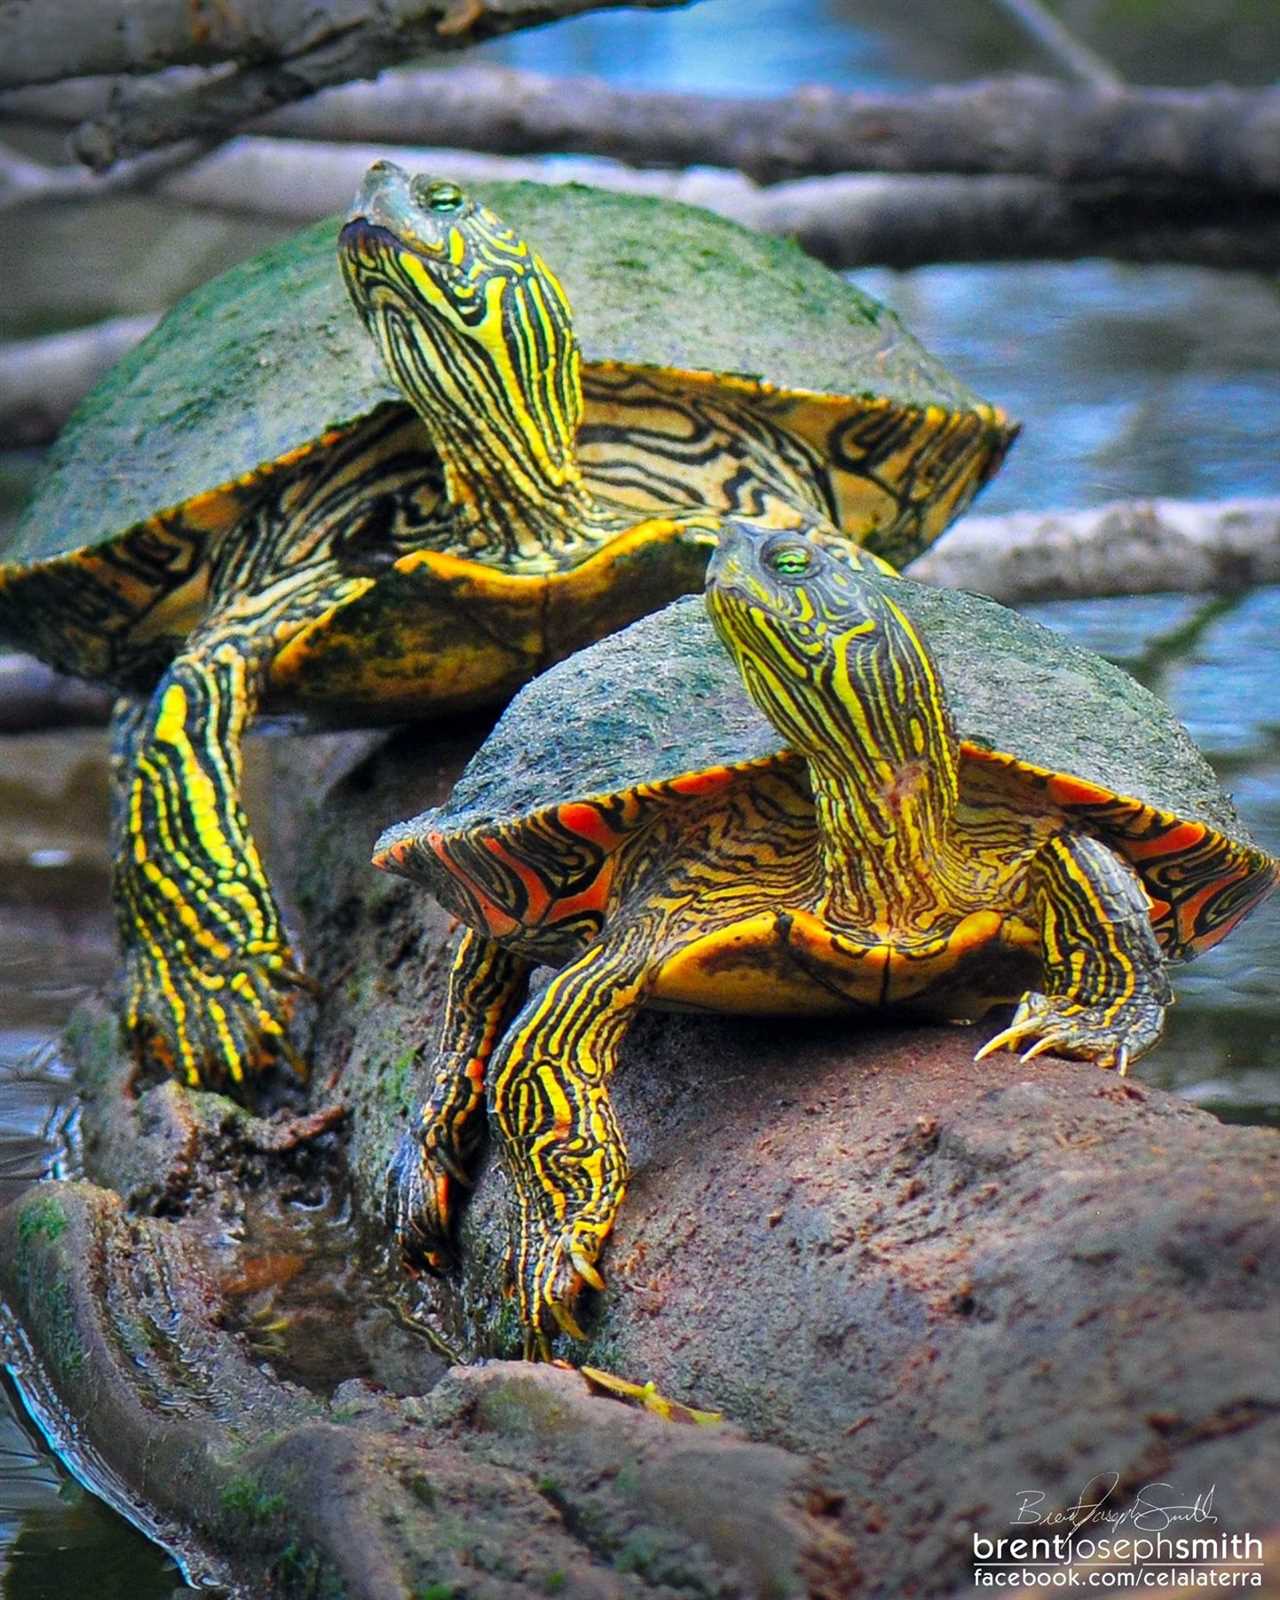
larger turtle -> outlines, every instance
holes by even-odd
[[[731,523],[708,572],[707,604],[685,599],[553,669],[519,694],[441,808],[386,832],[374,862],[423,884],[468,926],[457,953],[430,1094],[392,1164],[388,1206],[407,1257],[440,1270],[449,1264],[453,1182],[470,1178],[486,1102],[517,1200],[516,1278],[529,1349],[540,1354],[555,1326],[578,1335],[573,1306],[582,1283],[601,1287],[597,1260],[626,1188],[626,1156],[607,1088],[628,1028],[643,1004],[760,1014],[872,1013],[889,1008],[950,1020],[976,1019],[997,1003],[1015,1002],[1014,1019],[985,1046],[1056,1052],[1124,1070],[1156,1042],[1171,995],[1164,968],[1216,943],[1276,885],[1280,864],[1254,845],[1204,760],[1162,704],[1115,666],[989,600],[912,583],[828,554],[794,535]],[[530,968],[542,962],[560,970],[522,1009]]]
[[[390,720],[499,700],[550,661],[700,584],[716,515],[741,511],[781,527],[820,522],[902,560],[935,535],[996,466],[1012,432],[1004,418],[947,376],[883,309],[795,250],[691,209],[570,188],[493,184],[481,199],[378,162],[339,238],[338,258],[368,341],[344,302],[332,251],[337,225],[325,222],[196,291],[102,382],[69,425],[0,565],[0,632],[65,670],[105,680],[138,699],[119,720],[116,896],[126,959],[127,1029],[136,1050],[196,1083],[232,1082],[291,1052],[286,1027],[300,972],[240,804],[241,734],[259,712],[333,723]],[[525,238],[530,235],[564,266],[577,310],[576,334],[565,291]]]

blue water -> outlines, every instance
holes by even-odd
[[[622,9],[588,15],[549,27],[516,34],[484,47],[474,55],[515,67],[552,74],[588,74],[625,88],[744,95],[773,96],[803,84],[890,90],[912,80],[888,39],[841,19],[829,4],[799,4],[794,0],[704,0],[697,5],[669,10]]]
[[[1094,504],[1116,497],[1162,495],[1207,498],[1280,493],[1275,441],[1280,435],[1280,301],[1274,283],[1249,275],[1086,262],[1075,264],[929,268],[908,273],[860,272],[859,282],[899,309],[915,332],[979,390],[1024,420],[1026,433],[982,505],[988,511]],[[593,73],[630,87],[770,96],[804,84],[889,91],[996,70],[1044,70],[1044,59],[987,0],[844,0],[705,0],[684,9],[603,13],[496,41],[477,54],[547,73]],[[1037,606],[1035,615],[1126,665],[1166,699],[1208,752],[1259,841],[1280,852],[1280,589],[1268,589],[1221,608],[1201,597],[1161,596]],[[170,1560],[71,1481],[12,1411],[0,1402],[0,1538],[7,1600],[149,1599],[178,1592],[181,1578]],[[1138,1072],[1234,1117],[1280,1121],[1280,912],[1273,904],[1176,980],[1179,999],[1165,1041]],[[52,1032],[75,984],[102,976],[110,963],[99,938],[68,954],[64,930],[52,928],[45,939],[8,954],[33,963],[47,991],[29,1013],[0,1020],[0,1194],[11,1192],[56,1161],[67,1115],[67,1085],[56,1057],[42,1057],[34,1072],[14,1067],[21,1041]],[[1163,30],[1159,71],[1166,81],[1208,81],[1246,57],[1259,80],[1280,70],[1280,42],[1249,50],[1217,15],[1180,56]],[[1142,75],[1142,45],[1117,34],[1131,78]],[[1183,6],[1185,28],[1200,26],[1193,7]],[[1242,14],[1261,15],[1253,0],[1236,0]]]

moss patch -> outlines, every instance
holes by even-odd
[[[238,1474],[230,1479],[221,1491],[220,1502],[223,1510],[230,1515],[244,1518],[252,1524],[261,1525],[281,1515],[286,1509],[287,1503],[283,1495],[265,1490],[251,1474]]]

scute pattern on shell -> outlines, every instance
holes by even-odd
[[[779,736],[747,698],[733,665],[716,640],[701,599],[689,596],[552,668],[518,694],[458,783],[448,804],[434,813],[433,827],[449,830],[474,828],[536,812],[569,800],[604,795],[701,768],[756,760],[779,749]],[[923,634],[937,661],[961,738],[1208,826],[1244,844],[1251,841],[1233,805],[1195,744],[1161,701],[1121,670],[1050,629],[983,597],[903,580],[894,585],[894,596]]]

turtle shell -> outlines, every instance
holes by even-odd
[[[1154,927],[1168,958],[1185,959],[1218,942],[1280,879],[1280,864],[1254,845],[1229,798],[1190,737],[1160,700],[1120,669],[1051,630],[984,597],[893,579],[893,597],[925,640],[940,672],[966,761],[993,763],[1015,771],[1029,798],[1073,818],[1129,859],[1151,896]],[[624,803],[642,787],[648,796],[706,794],[746,765],[798,760],[748,697],[699,597],[686,597],[557,665],[521,690],[467,768],[444,806],[388,830],[378,843],[377,864],[425,881],[447,905],[454,898],[446,865],[451,837],[519,839],[522,829],[537,834],[535,855],[551,896],[581,889],[581,839],[621,841],[629,818],[650,814]],[[606,831],[591,821],[607,811]]]
[[[917,438],[892,470],[923,485],[945,472],[947,460],[985,434],[989,459],[968,490],[994,470],[1014,432],[1002,415],[957,381],[906,332],[892,313],[787,242],[761,236],[692,206],[571,186],[492,182],[468,188],[529,238],[566,284],[586,367],[623,365],[692,374],[740,388],[815,443],[839,469],[876,456],[876,435],[901,407],[918,412],[928,444]],[[181,512],[188,523],[213,530],[233,504],[216,493],[298,460],[383,403],[404,404],[348,302],[334,256],[340,220],[330,217],[194,290],[100,382],[67,425],[52,452],[31,503],[0,555],[12,569],[103,545],[161,514]]]

